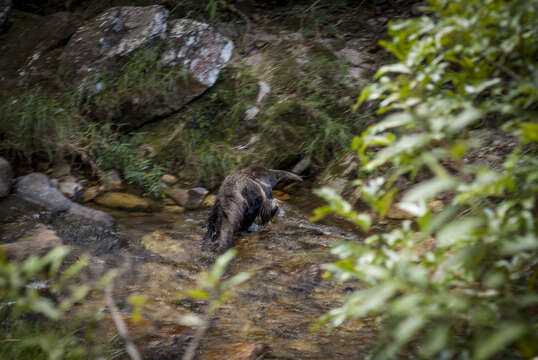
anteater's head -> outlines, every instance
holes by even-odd
[[[268,169],[264,167],[260,166],[252,166],[246,169],[248,174],[265,183],[269,184],[273,188],[277,186],[280,182],[284,182],[293,181],[302,182],[302,178],[295,174],[287,171],[279,170]]]

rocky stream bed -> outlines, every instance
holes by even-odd
[[[234,289],[228,302],[218,311],[201,343],[199,359],[362,359],[371,348],[375,335],[375,324],[373,320],[350,323],[331,332],[322,330],[312,333],[311,328],[320,315],[339,304],[347,292],[353,290],[357,284],[339,284],[323,278],[319,265],[333,260],[329,252],[330,246],[342,240],[358,240],[352,229],[330,224],[314,224],[308,221],[314,207],[318,206],[309,189],[301,189],[282,204],[281,211],[273,222],[250,233],[239,235],[236,242],[238,253],[228,272],[230,276],[242,271],[254,271],[254,278]],[[10,195],[0,202],[0,229],[2,244],[22,238],[20,234],[31,233],[35,228],[53,230],[64,243],[72,245],[74,257],[86,252],[91,253],[90,263],[83,276],[96,279],[111,268],[119,269],[120,274],[114,283],[114,299],[129,325],[131,335],[146,359],[178,359],[193,335],[193,330],[179,324],[181,317],[190,312],[200,312],[205,304],[198,300],[181,297],[182,292],[195,286],[198,273],[207,269],[211,262],[201,245],[208,210],[197,210],[180,213],[160,212],[130,212],[100,208],[117,219],[115,231],[69,214],[54,216],[50,212]],[[145,321],[135,324],[127,319],[131,309],[126,299],[133,294],[140,294],[148,300],[143,312]],[[87,306],[107,312],[104,300],[97,296]],[[115,329],[111,322],[103,322],[103,333],[108,338],[114,337]]]

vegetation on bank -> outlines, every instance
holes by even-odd
[[[94,283],[87,281],[80,285],[77,279],[88,262],[88,257],[82,257],[68,266],[64,263],[69,251],[67,247],[59,246],[42,256],[31,255],[25,261],[7,261],[3,254],[0,254],[0,330],[2,334],[0,353],[1,359],[14,359],[23,360],[46,359],[51,360],[66,359],[73,360],[95,358],[104,354],[110,359],[116,358],[124,353],[123,348],[117,344],[113,345],[112,341],[108,344],[96,342],[95,326],[103,317],[103,313],[80,313],[77,304],[89,296],[100,292],[115,275],[113,270]]]
[[[146,194],[159,197],[165,192],[160,177],[165,171],[180,172],[190,181],[214,190],[231,170],[262,159],[267,167],[288,168],[306,157],[311,158],[314,170],[324,168],[347,150],[353,134],[359,134],[366,126],[366,114],[351,111],[354,91],[344,80],[346,67],[323,45],[313,45],[307,54],[311,61],[300,67],[293,58],[293,43],[285,42],[270,49],[268,56],[274,69],[271,79],[271,92],[264,104],[256,104],[259,78],[249,66],[241,65],[222,70],[217,84],[200,97],[172,116],[134,131],[124,105],[147,89],[162,88],[173,92],[186,81],[184,71],[163,69],[159,64],[157,48],[141,51],[124,65],[118,78],[114,79],[104,74],[98,75],[92,85],[82,85],[68,92],[52,95],[32,89],[5,100],[0,110],[3,119],[0,130],[4,138],[0,150],[12,159],[21,160],[30,168],[43,160],[55,163],[66,161],[101,177],[108,170],[116,168],[128,182],[142,187]],[[253,106],[261,107],[260,113],[252,119],[245,119],[246,110]]]
[[[390,23],[391,40],[381,43],[398,59],[395,63],[381,67],[376,74],[377,81],[362,91],[357,107],[366,101],[376,101],[383,120],[369,127],[353,144],[366,172],[382,168],[381,176],[360,184],[363,200],[382,217],[397,198],[400,207],[416,216],[416,224],[406,220],[400,227],[370,236],[362,243],[342,243],[331,251],[342,260],[325,266],[338,280],[358,279],[369,286],[350,295],[344,304],[322,317],[320,325],[339,326],[343,321],[374,315],[383,324],[378,345],[371,357],[377,359],[390,359],[404,353],[424,358],[454,359],[529,358],[538,354],[537,290],[538,228],[536,223],[538,184],[538,114],[536,1],[459,1],[431,0],[428,9],[431,15]],[[315,220],[329,213],[340,214],[367,230],[371,222],[370,214],[357,214],[348,203],[328,188],[316,192],[330,203],[317,210]],[[482,143],[476,133],[487,128],[497,129],[500,142],[516,139],[514,147],[497,164],[480,161],[476,154],[483,148],[492,146],[490,138]],[[394,181],[403,176],[417,183],[409,189],[396,189]],[[444,199],[445,205],[441,211],[431,206],[434,199]]]

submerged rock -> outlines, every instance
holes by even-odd
[[[171,322],[155,322],[145,319],[138,321],[133,321],[131,316],[120,314],[128,330],[130,336],[140,352],[144,359],[152,360],[161,359],[181,359],[185,349],[194,334],[194,329]],[[104,326],[103,332],[106,334],[107,338],[111,338],[117,336],[116,327],[110,315],[104,317],[101,327]]]
[[[114,226],[115,222],[113,217],[101,211],[89,208],[76,203],[73,203],[68,211],[68,215],[69,214],[85,218],[89,220],[101,223],[109,227]]]
[[[186,252],[185,246],[182,242],[172,238],[169,234],[158,231],[153,232],[142,237],[141,242],[145,248],[173,262],[187,262],[191,259],[191,255]]]
[[[39,223],[36,228],[29,237],[17,242],[0,245],[0,249],[2,249],[8,260],[21,260],[30,256],[31,255],[40,255],[57,246],[62,245],[62,241],[57,235],[55,231],[49,229],[45,226]]]
[[[10,165],[8,161],[1,157],[0,158],[0,198],[5,197],[10,192],[13,178],[13,172]]]
[[[103,194],[94,199],[95,202],[101,205],[108,207],[115,208],[132,210],[133,209],[147,209],[151,208],[151,202],[138,196],[126,193],[114,192],[109,192],[104,194]]]

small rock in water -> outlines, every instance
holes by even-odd
[[[181,213],[185,212],[185,208],[180,206],[174,205],[166,205],[163,207],[163,211],[173,213]]]
[[[97,210],[86,207],[81,205],[77,203],[73,203],[68,211],[68,215],[69,214],[81,217],[103,224],[111,229],[115,224],[115,219],[111,216],[102,211]]]
[[[75,200],[79,200],[82,197],[83,189],[82,185],[78,182],[76,180],[74,177],[70,176],[60,182],[59,187],[60,192],[61,192],[66,196],[71,199]]]
[[[125,193],[115,192],[109,192],[99,196],[95,200],[95,202],[101,205],[108,207],[115,208],[132,210],[133,209],[147,209],[151,207],[151,202],[135,195]]]
[[[170,189],[167,193],[177,204],[188,209],[196,209],[200,207],[202,203],[206,196],[210,192],[206,189],[201,187],[198,187],[187,190],[187,189],[176,188]]]

